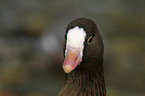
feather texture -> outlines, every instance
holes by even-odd
[[[65,75],[64,85],[58,96],[106,96],[106,91],[104,78],[104,74],[103,59],[104,47],[102,39],[98,29],[96,25],[92,20],[85,18],[80,18],[71,22],[67,27],[66,32],[66,36],[68,30],[75,27],[75,26],[79,26],[80,28],[84,28],[84,31],[85,29],[87,35],[86,36],[84,44],[83,56],[83,60],[82,61],[74,70],[69,73]],[[92,37],[92,42],[91,44],[87,44],[87,40],[91,35]],[[64,49],[65,51],[65,46]]]

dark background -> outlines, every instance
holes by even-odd
[[[105,47],[104,61],[105,71],[105,76],[107,92],[107,96],[145,96],[145,0],[78,0],[63,0],[59,1],[55,0],[0,0],[0,96],[57,96],[63,84],[64,74],[62,67],[63,60],[62,49],[62,45],[64,38],[65,29],[68,23],[73,20],[79,17],[88,17],[96,22],[103,38]]]

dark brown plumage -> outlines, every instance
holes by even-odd
[[[104,78],[103,58],[104,48],[102,39],[98,29],[95,23],[91,20],[87,18],[79,18],[69,23],[66,29],[65,44],[67,39],[66,37],[69,29],[71,29],[77,26],[84,29],[85,30],[87,35],[86,34],[84,45],[83,55],[82,60],[78,66],[72,71],[71,72],[66,74],[65,77],[64,85],[58,96],[106,96],[106,92]],[[92,37],[92,43],[90,44],[87,43],[87,39],[88,40],[91,35]],[[65,53],[66,43],[64,49],[64,55]]]

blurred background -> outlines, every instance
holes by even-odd
[[[63,48],[62,45],[64,38],[65,29],[68,23],[73,20],[79,17],[88,17],[96,22],[103,38],[105,47],[104,63],[105,69],[105,77],[107,92],[107,96],[145,96],[145,0],[107,0],[64,0],[60,1],[52,0],[0,0],[0,96],[57,96],[63,85],[64,73],[62,69],[63,57],[62,52]]]

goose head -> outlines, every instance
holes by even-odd
[[[95,23],[91,20],[87,18],[79,18],[69,23],[66,29],[65,37],[64,52],[64,57],[65,57],[63,65],[63,69],[65,73],[69,73],[75,70],[87,70],[95,68],[99,68],[99,67],[101,63],[95,63],[98,62],[103,62],[103,54],[104,48],[101,36],[97,27]]]

